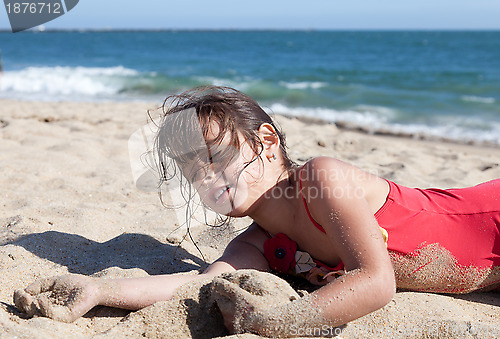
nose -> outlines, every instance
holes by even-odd
[[[205,176],[202,181],[204,185],[211,183],[215,178],[215,175],[213,163],[211,164],[210,164],[206,170]]]

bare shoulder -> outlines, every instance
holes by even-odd
[[[311,160],[305,164],[301,172],[300,177],[303,193],[307,195],[310,191],[309,199],[317,195],[316,192],[327,192],[332,201],[338,198],[343,200],[348,197],[365,199],[374,213],[383,205],[389,192],[389,186],[386,180],[376,175],[363,170],[355,166],[337,159],[329,157],[318,157]],[[321,198],[326,196],[322,193]]]
[[[312,159],[307,162],[303,167],[310,169],[317,169],[315,170],[324,169],[346,170],[359,169],[359,168],[353,165],[343,161],[336,158],[324,156],[320,156]]]
[[[305,164],[301,172],[301,180],[303,181],[312,183],[322,181],[336,182],[340,181],[353,180],[357,181],[377,178],[375,176],[355,166],[335,158],[327,157],[322,156],[312,159]]]

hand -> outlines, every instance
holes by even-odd
[[[100,296],[100,290],[96,279],[87,276],[74,274],[66,275],[42,279],[36,281],[23,290],[18,290],[14,292],[14,304],[21,310],[25,312],[30,316],[38,315],[48,317],[58,321],[67,322],[72,322],[86,313],[95,306],[99,304]]]
[[[333,281],[337,278],[343,274],[338,272],[340,271],[330,271],[322,267],[314,267],[309,271],[305,277],[309,282],[313,284],[318,286],[322,286],[327,284]]]
[[[267,335],[268,328],[275,330],[279,329],[280,325],[271,320],[276,308],[287,305],[292,301],[301,298],[291,287],[287,282],[272,274],[253,270],[239,270],[231,273],[225,273],[213,279],[212,284],[212,294],[223,316],[226,328],[232,333],[237,333],[250,332]]]
[[[221,278],[214,278],[212,286],[216,301],[224,319],[224,324],[230,333],[236,333],[251,332],[253,331],[251,318],[255,317],[258,314],[251,314],[255,312],[255,307],[258,302],[258,297],[255,296],[246,291],[236,284],[225,279]]]

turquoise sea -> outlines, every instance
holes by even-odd
[[[13,34],[8,32],[0,33],[0,45],[4,71],[0,83],[0,97],[28,100],[61,101],[101,101],[105,100],[161,102],[166,95],[199,85],[211,84],[231,86],[250,94],[271,112],[284,114],[310,116],[336,122],[348,123],[366,129],[421,134],[433,137],[444,137],[462,141],[484,141],[500,145],[500,31],[74,31],[40,32],[31,31]]]

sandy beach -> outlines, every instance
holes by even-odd
[[[204,338],[228,336],[210,295],[209,280],[183,287],[173,299],[133,312],[97,306],[85,316],[70,324],[57,322],[47,318],[28,318],[14,307],[12,297],[14,290],[25,287],[38,278],[71,273],[108,277],[137,276],[180,272],[191,274],[205,267],[220,256],[226,244],[250,223],[248,219],[235,220],[228,228],[211,228],[195,222],[191,228],[192,241],[178,221],[175,212],[162,207],[157,193],[139,190],[133,182],[127,142],[131,134],[147,122],[147,110],[156,108],[154,103],[106,102],[102,103],[50,102],[32,102],[0,100],[0,206],[0,338],[34,338],[143,337],[158,338],[185,337]],[[319,155],[336,157],[368,171],[409,187],[463,187],[500,177],[500,148],[483,145],[472,145],[385,135],[371,135],[317,121],[275,116],[285,133],[292,158],[300,164]],[[500,293],[476,293],[458,296],[408,292],[399,292],[385,308],[348,324],[341,329],[341,338],[377,337],[384,338],[500,338]],[[237,338],[252,338],[256,336],[246,334]],[[298,331],[297,336],[308,334]]]

